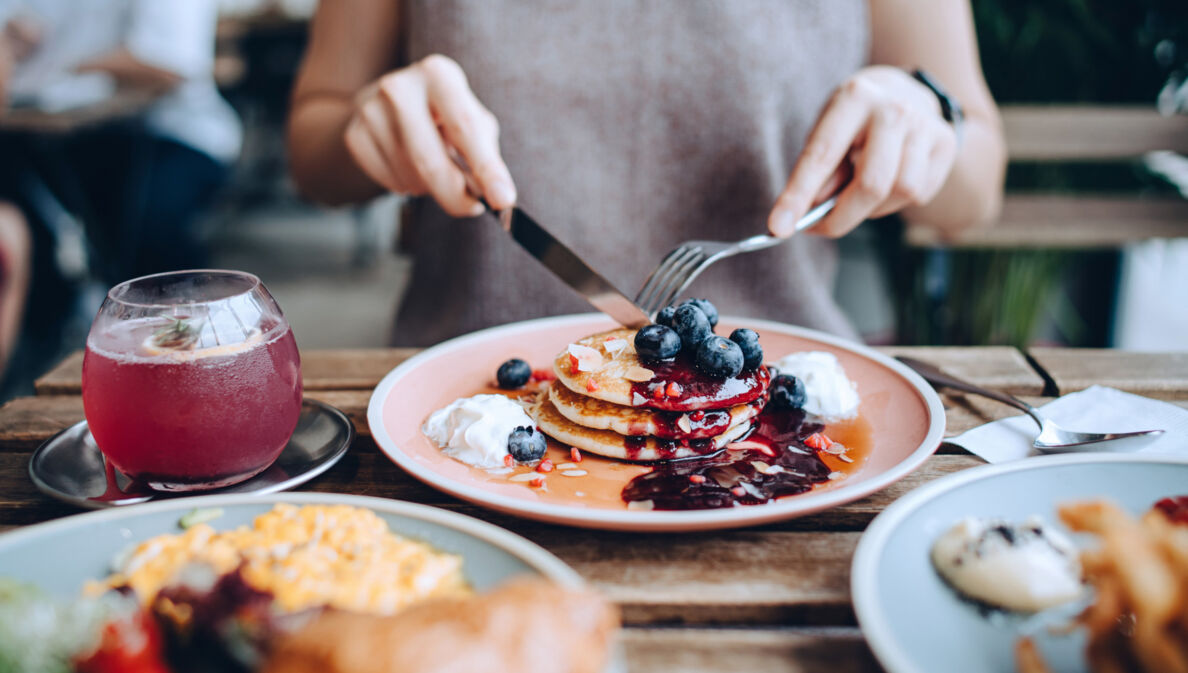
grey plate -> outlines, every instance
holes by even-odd
[[[290,493],[266,495],[232,494],[169,499],[133,507],[81,514],[0,534],[0,577],[30,583],[66,600],[77,595],[87,581],[101,579],[111,572],[114,558],[132,544],[160,534],[181,532],[177,520],[194,508],[219,508],[223,515],[207,523],[216,529],[224,530],[246,524],[278,503],[305,504],[337,504],[368,508],[384,519],[394,533],[426,542],[437,549],[462,556],[464,577],[477,591],[485,591],[511,577],[524,574],[537,574],[570,588],[583,584],[577,573],[545,549],[513,533],[475,518],[424,505],[373,497],[323,493]],[[625,672],[621,649],[617,647],[604,673]]]
[[[39,490],[52,497],[70,504],[89,509],[135,504],[178,496],[155,492],[133,483],[124,475],[108,465],[89,432],[86,422],[82,421],[50,438],[35,451],[29,463],[30,477]],[[267,494],[289,489],[306,482],[327,470],[339,460],[349,448],[355,436],[353,424],[341,411],[320,401],[306,399],[294,433],[275,463],[259,475],[239,484],[203,493],[210,494]]]
[[[994,517],[1019,520],[1036,513],[1061,530],[1055,507],[1068,501],[1107,498],[1138,515],[1162,497],[1188,494],[1188,459],[1166,456],[1093,454],[1052,456],[974,468],[941,478],[905,495],[877,517],[864,534],[856,551],[852,568],[852,593],[857,619],[874,653],[889,673],[1014,673],[1013,649],[1019,634],[1019,621],[1006,618],[986,619],[975,606],[962,600],[937,576],[928,558],[932,543],[942,532],[965,516]],[[1059,637],[1039,633],[1034,635],[1054,672],[1069,673],[1086,671],[1083,634]]]

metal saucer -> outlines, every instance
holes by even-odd
[[[173,494],[156,492],[136,483],[107,463],[93,439],[84,420],[54,435],[34,451],[29,464],[29,474],[36,487],[46,495],[81,508],[94,509],[135,504],[173,497],[213,494],[249,493],[262,494],[286,490],[304,483],[329,469],[347,452],[355,436],[354,426],[344,413],[334,407],[319,401],[306,399],[294,433],[275,463],[259,475],[238,484],[214,490]]]

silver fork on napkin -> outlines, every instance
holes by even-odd
[[[1008,394],[985,389],[950,375],[930,364],[905,356],[898,356],[897,359],[918,373],[927,381],[935,386],[947,387],[990,398],[1017,408],[1032,418],[1040,427],[1040,432],[1033,442],[1033,447],[1042,452],[1063,452],[1105,450],[1097,447],[1109,443],[1109,450],[1121,452],[1134,451],[1149,444],[1165,432],[1161,429],[1116,433],[1092,433],[1067,430],[1045,416],[1036,408]]]

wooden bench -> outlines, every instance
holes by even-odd
[[[1188,200],[1175,196],[1144,196],[1135,194],[1039,193],[1007,193],[1000,221],[994,226],[962,233],[954,239],[942,241],[935,231],[924,227],[908,227],[905,237],[910,246],[927,247],[942,245],[960,248],[1043,248],[1076,249],[1115,248],[1132,241],[1154,238],[1188,237]],[[1121,162],[1137,160],[1149,152],[1164,150],[1188,153],[1188,116],[1162,117],[1152,106],[1016,105],[1002,108],[1009,155],[1011,162]]]

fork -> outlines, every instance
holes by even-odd
[[[1094,445],[1110,442],[1110,450],[1120,452],[1135,451],[1149,444],[1165,432],[1161,429],[1119,433],[1091,433],[1067,430],[1043,415],[1038,409],[1011,395],[985,389],[950,375],[930,364],[905,356],[898,356],[897,359],[918,373],[927,381],[935,386],[947,387],[982,396],[1013,406],[1030,416],[1040,427],[1040,434],[1033,440],[1033,447],[1041,452],[1051,453],[1095,450]]]
[[[699,275],[712,264],[722,259],[741,253],[762,250],[784,242],[788,239],[766,235],[756,235],[733,243],[704,240],[687,241],[668,253],[646,281],[634,299],[634,303],[653,319],[658,311],[667,306]],[[835,205],[837,197],[832,197],[809,211],[797,222],[794,232],[800,232],[818,223]]]

